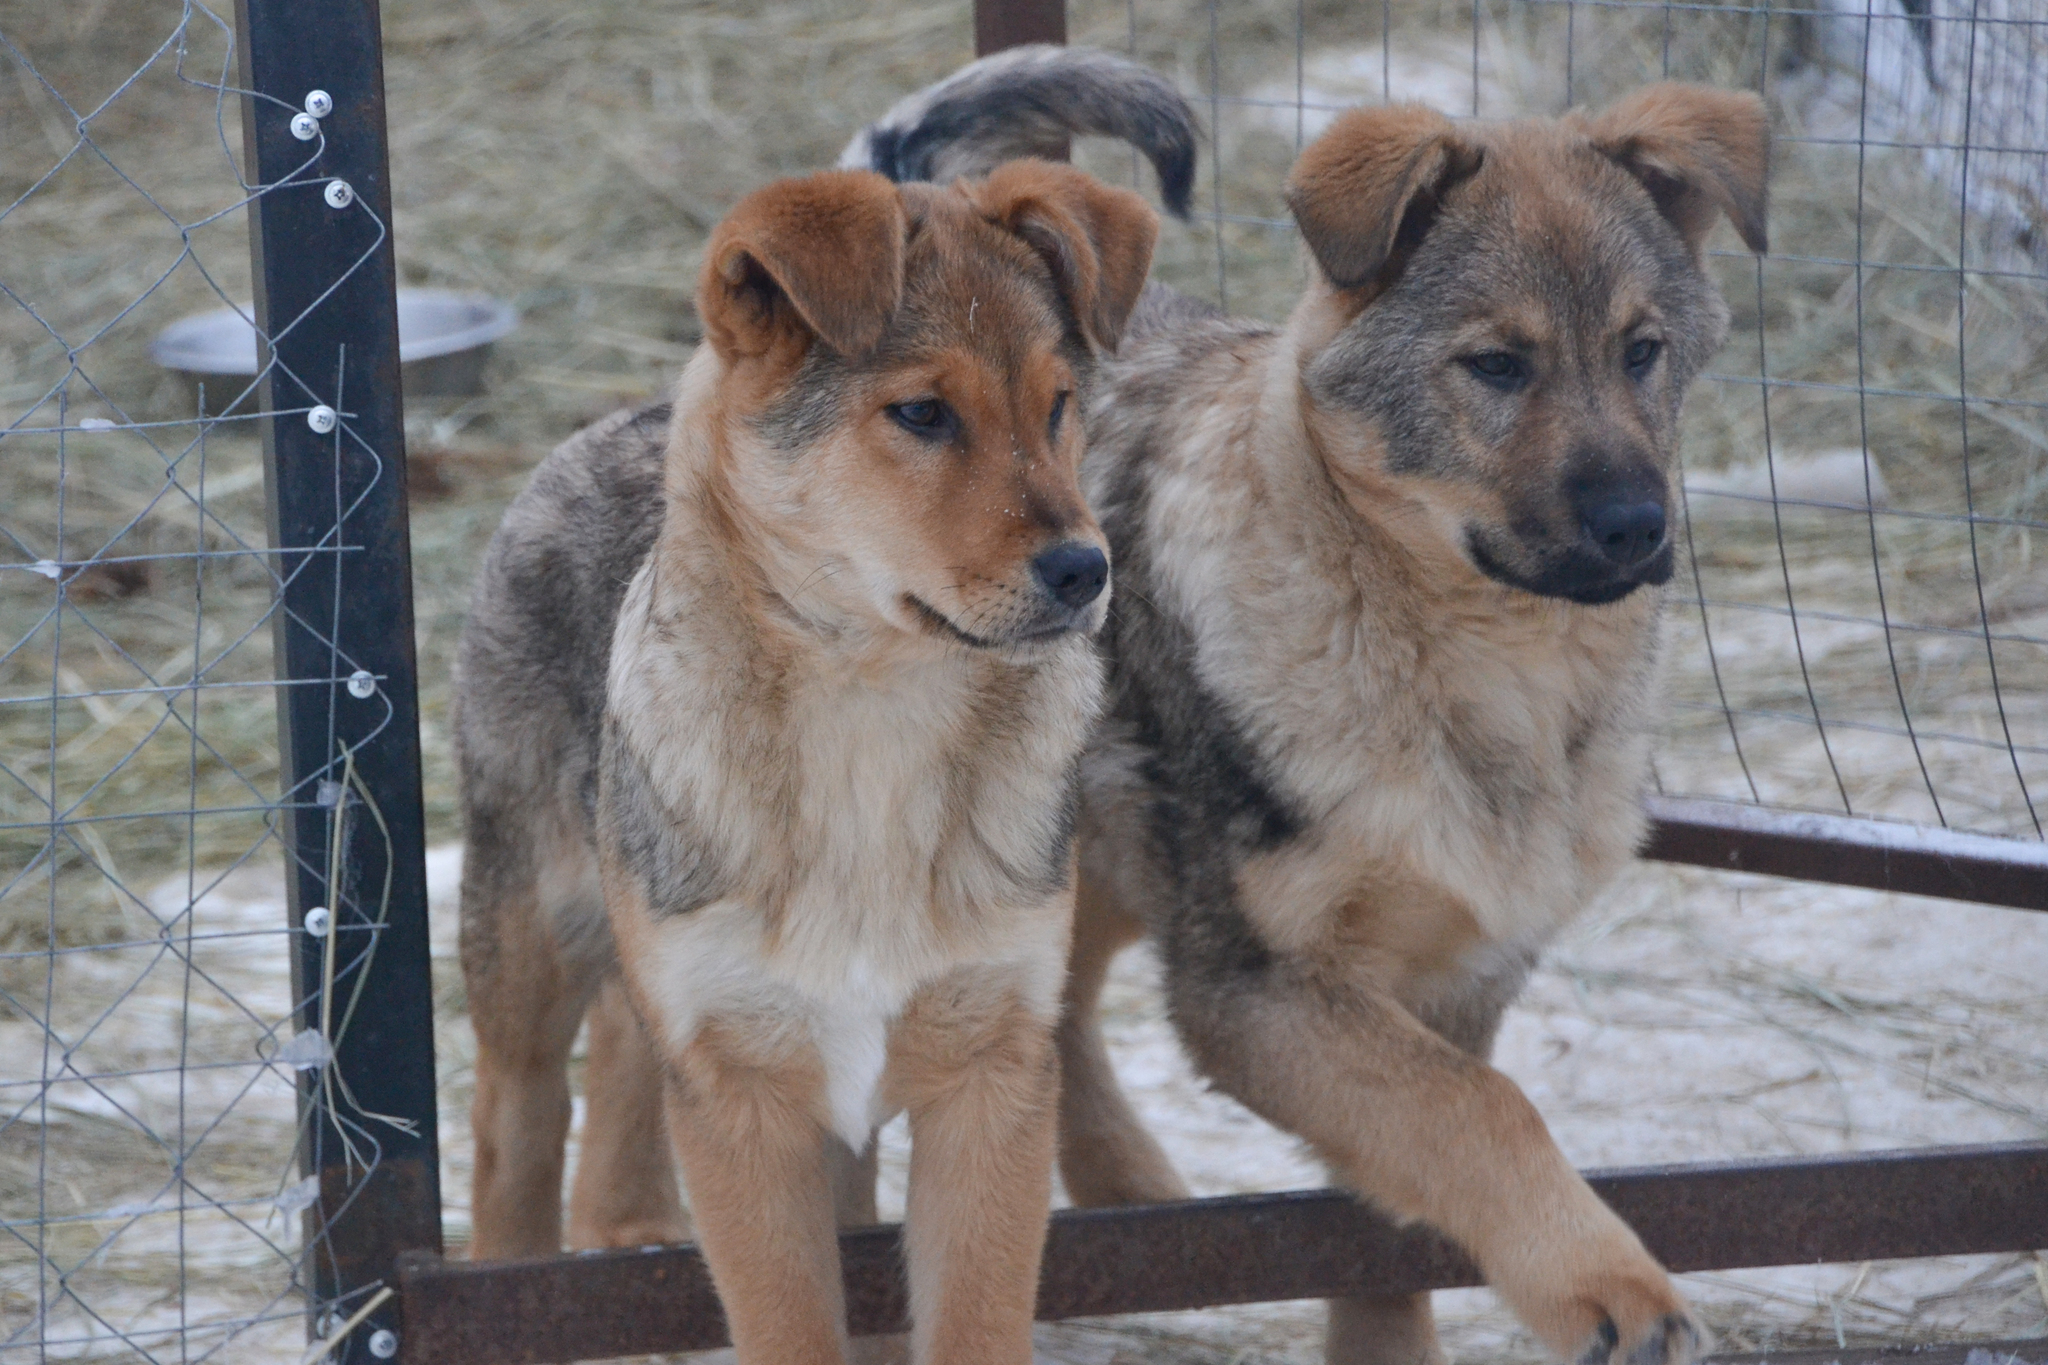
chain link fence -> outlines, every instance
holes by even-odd
[[[382,527],[378,485],[394,478],[344,394],[345,349],[326,338],[294,354],[287,337],[321,330],[324,303],[373,270],[389,234],[369,198],[326,169],[336,97],[301,103],[243,89],[250,20],[193,3],[0,9],[0,533],[0,1359],[285,1359],[302,1351],[308,1324],[334,1333],[376,1294],[346,1280],[346,1210],[373,1190],[394,1144],[432,1140],[431,1117],[383,1113],[342,1065],[398,887],[390,792],[358,770],[411,722],[404,693],[340,608],[345,589],[403,593],[356,576]],[[251,220],[310,200],[358,225],[295,247],[312,301],[257,312]],[[180,316],[227,308],[247,360],[193,381],[153,362],[150,339]],[[295,155],[265,175],[249,163],[263,133],[284,130]],[[281,852],[305,889],[287,923],[274,884]],[[299,742],[280,752],[277,695],[289,696]],[[272,428],[302,433],[300,451],[263,439]]]

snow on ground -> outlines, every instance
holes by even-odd
[[[2048,918],[2022,912],[1644,864],[1547,955],[1504,1027],[1495,1060],[1541,1108],[1566,1154],[1584,1168],[2048,1137]],[[1813,1267],[1685,1277],[1727,1350],[1808,1344],[1855,1342],[2015,1337],[2048,1333],[2048,1267],[2037,1258],[1979,1257],[1865,1266]],[[1322,1184],[1316,1165],[1292,1141],[1194,1080],[1162,1019],[1149,958],[1137,951],[1120,961],[1106,1007],[1114,1054],[1134,1100],[1200,1195]],[[1320,1305],[1288,1304],[1158,1316],[1120,1328],[1054,1329],[1097,1344],[1133,1329],[1159,1335],[1155,1354],[1120,1344],[1129,1360],[1319,1359]],[[1482,1290],[1439,1294],[1444,1340],[1460,1360],[1544,1359],[1544,1354]]]
[[[2029,1139],[2048,1136],[2048,918],[1986,907],[1641,864],[1549,952],[1504,1026],[1495,1060],[1541,1108],[1565,1152],[1582,1168]],[[2032,1257],[1972,1257],[1873,1265],[1809,1267],[1685,1277],[1725,1348],[1863,1343],[2048,1334],[2048,1262]],[[1143,1115],[1199,1195],[1322,1186],[1322,1171],[1293,1141],[1195,1079],[1162,1016],[1152,956],[1140,947],[1119,960],[1105,999],[1105,1019],[1119,1072]],[[1320,1360],[1321,1306],[1295,1302],[1040,1327],[1041,1358],[1084,1365]],[[1481,1289],[1437,1296],[1445,1343],[1461,1361],[1540,1361],[1546,1355]],[[444,1185],[452,1237],[466,1229],[468,1037],[460,1017],[442,1023]],[[437,969],[454,971],[454,857],[450,848],[435,852]],[[900,1218],[909,1146],[901,1119],[881,1134],[882,1216]]]
[[[1528,1091],[1575,1164],[1596,1167],[2048,1137],[2048,916],[1642,864],[1551,950],[1504,1026],[1496,1061]],[[288,1012],[281,889],[275,870],[251,865],[202,898],[197,923],[220,938],[198,945],[192,980],[153,948],[63,958],[64,998],[93,1001],[108,1019],[76,1055],[85,1070],[100,1046],[106,1072],[190,1011],[193,1056],[224,1065],[185,1079],[187,1124],[208,1123],[218,1188],[247,1198],[236,1219],[176,1206],[144,1153],[90,1147],[118,1104],[161,1125],[180,1092],[174,1072],[54,1090],[51,1145],[125,1177],[102,1218],[63,1225],[57,1236],[107,1242],[94,1271],[79,1281],[107,1317],[97,1349],[83,1342],[59,1355],[104,1355],[107,1327],[149,1322],[173,1285],[182,1222],[191,1321],[281,1311],[215,1358],[280,1360],[303,1330],[288,1302],[276,1300],[294,1222],[269,1206],[291,1183],[292,1086],[282,1069],[246,1061],[249,1040],[269,1037]],[[1688,1276],[1686,1282],[1728,1349],[2048,1334],[2048,1261],[2016,1255]],[[1163,1020],[1150,954],[1138,948],[1120,960],[1104,1004],[1113,1053],[1134,1101],[1200,1195],[1322,1185],[1321,1172],[1294,1142],[1195,1080]],[[1296,1302],[1041,1327],[1041,1359],[1079,1364],[1319,1360],[1321,1306]],[[459,848],[431,851],[445,1217],[453,1248],[467,1240],[471,1143],[467,1123],[473,1053],[454,950]],[[1445,1342],[1462,1361],[1538,1361],[1544,1355],[1481,1290],[1438,1295]],[[883,1215],[900,1217],[908,1140],[900,1120],[882,1135]],[[2,1274],[11,1308],[33,1303],[33,1284]],[[15,1019],[0,1025],[0,1048],[33,1041]]]

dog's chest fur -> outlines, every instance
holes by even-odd
[[[1348,957],[1380,958],[1389,976],[1425,993],[1427,979],[1491,973],[1497,959],[1524,959],[1626,860],[1642,827],[1637,808],[1656,665],[1656,608],[1646,593],[1602,609],[1555,602],[1481,581],[1419,580],[1346,515],[1330,479],[1302,443],[1272,437],[1286,399],[1264,391],[1270,332],[1219,321],[1137,351],[1096,424],[1090,477],[1117,555],[1109,751],[1125,750],[1125,762],[1090,764],[1149,791],[1147,829],[1131,829],[1178,884],[1175,906],[1154,906],[1154,920],[1240,914],[1265,949],[1307,953],[1339,941]]]
[[[628,589],[613,646],[601,837],[612,840],[612,867],[644,889],[663,1027],[680,1048],[708,1015],[768,1016],[808,1025],[823,1065],[832,1125],[857,1148],[865,1141],[891,1023],[920,987],[967,963],[1014,964],[1025,1003],[1048,1016],[1056,1007],[1068,917],[1050,908],[1067,895],[1075,758],[1099,695],[1098,664],[1082,639],[1027,667],[927,642],[849,641],[803,649],[727,601],[688,528],[670,525],[657,552]]]

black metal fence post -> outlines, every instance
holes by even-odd
[[[394,268],[378,0],[238,0],[246,177],[273,187],[252,206],[256,322],[263,337],[264,434],[272,539],[283,584],[274,624],[291,924],[304,929],[294,961],[301,1030],[317,1031],[304,1081],[303,1168],[320,1183],[305,1228],[313,1329],[330,1332],[391,1285],[398,1253],[441,1248],[423,818]],[[356,1364],[394,1354],[399,1305],[389,1300],[370,1313],[331,1358]]]

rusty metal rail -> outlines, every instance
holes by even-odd
[[[2048,1338],[1907,1347],[1788,1351],[1717,1355],[1709,1358],[1710,1365],[2048,1365]]]
[[[1988,837],[1876,820],[1778,810],[1734,803],[1652,797],[1647,802],[1653,829],[1643,857],[1662,861],[2048,912],[2048,842]]]
[[[2036,1249],[2048,1240],[2048,1145],[2026,1144],[1594,1172],[1590,1182],[1669,1268],[1683,1271]],[[1037,1313],[1046,1320],[1253,1302],[1470,1286],[1480,1281],[1459,1249],[1425,1228],[1398,1229],[1340,1191],[1307,1191],[1117,1209],[1061,1211],[1052,1216]],[[409,1253],[400,1263],[403,1359],[421,1365],[529,1365],[725,1345],[725,1325],[707,1270],[693,1245],[486,1264],[454,1263],[428,1253]],[[896,1226],[855,1230],[841,1236],[850,1325],[857,1334],[903,1330],[906,1306]]]

